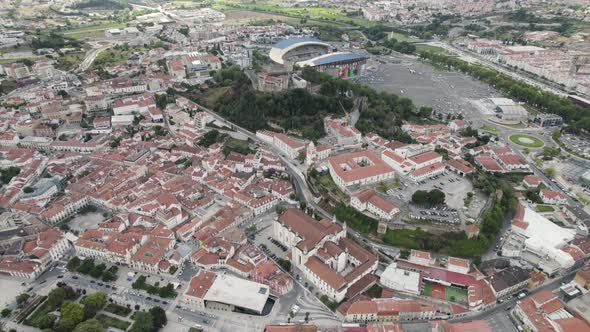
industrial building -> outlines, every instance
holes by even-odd
[[[544,128],[553,127],[560,127],[563,123],[563,119],[561,116],[553,114],[548,114],[540,113],[533,119],[533,123],[537,124],[539,126]]]
[[[490,100],[493,105],[496,118],[502,123],[511,124],[526,123],[527,121],[528,112],[526,110],[523,106],[519,105],[511,99],[503,98],[490,98]]]

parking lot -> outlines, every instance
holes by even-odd
[[[366,84],[379,91],[391,92],[401,96],[411,98],[417,106],[430,106],[438,114],[456,114],[461,113],[476,126],[484,121],[479,109],[473,106],[471,101],[500,95],[495,89],[464,74],[456,72],[442,71],[410,57],[393,55],[395,56],[379,57],[385,63],[380,63],[377,70],[357,79],[361,83]]]
[[[459,218],[459,215],[457,210],[453,208],[441,206],[428,209],[418,207],[411,205],[410,208],[410,213],[407,217],[412,220],[429,222],[450,225],[459,225],[461,222]]]
[[[257,232],[254,234],[249,236],[249,241],[259,248],[269,257],[274,260],[281,258],[285,258],[288,253],[287,248],[273,238],[273,233],[272,222],[276,214],[274,213],[270,215],[256,223],[257,228]]]
[[[569,149],[580,155],[586,157],[590,157],[590,140],[583,137],[570,134],[564,134],[560,137],[560,141]]]
[[[486,200],[485,196],[479,195],[474,192],[473,198],[469,207],[465,207],[464,200],[467,196],[467,193],[473,191],[473,187],[470,181],[451,172],[447,172],[421,181],[417,183],[405,177],[402,178],[401,185],[396,188],[389,189],[386,193],[389,200],[402,207],[402,218],[426,221],[442,224],[446,224],[456,226],[464,224],[467,219],[471,218],[475,219],[485,204]],[[411,204],[411,199],[414,192],[418,190],[430,191],[434,189],[441,190],[445,195],[445,200],[446,206],[442,206],[437,208],[424,208]],[[403,208],[405,204],[408,208]]]

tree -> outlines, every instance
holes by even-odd
[[[550,167],[546,168],[545,167],[544,171],[547,175],[551,177],[555,177],[556,173],[555,169]]]
[[[4,308],[0,313],[0,316],[4,318],[9,317],[12,312],[12,310],[8,308]]]
[[[431,107],[421,106],[419,109],[419,115],[424,118],[428,118],[432,113],[432,109]]]
[[[20,308],[22,308],[26,303],[30,297],[31,296],[27,293],[22,293],[16,297],[17,306]]]
[[[152,331],[154,328],[152,317],[149,313],[142,311],[138,311],[135,315],[135,321],[134,323],[129,330],[129,332],[141,332]]]
[[[414,204],[423,205],[427,203],[428,201],[428,192],[421,190],[417,190],[412,196],[412,201]]]
[[[116,275],[115,275],[110,271],[104,271],[102,275],[102,280],[106,282],[111,282],[116,280],[117,279]]]
[[[70,286],[64,284],[62,285],[58,286],[64,290],[64,296],[65,300],[74,300],[78,297],[79,293],[78,293]]]
[[[214,129],[204,134],[201,138],[197,143],[197,145],[205,147],[208,147],[218,141],[220,134],[218,130]]]
[[[106,265],[103,263],[100,264],[95,266],[91,269],[89,273],[92,277],[96,278],[100,278],[102,274],[106,269]]]
[[[102,332],[104,331],[104,327],[102,325],[98,320],[95,319],[91,319],[77,325],[73,332]]]
[[[107,294],[105,292],[99,291],[85,297],[82,302],[85,305],[90,305],[95,307],[99,309],[103,307],[106,303]]]
[[[99,291],[99,292],[94,293],[87,296],[81,301],[84,305],[84,318],[86,319],[93,318],[100,309],[103,308],[106,303],[107,294],[104,292]]]
[[[157,306],[150,308],[149,313],[152,317],[152,321],[154,328],[156,331],[161,328],[167,324],[167,320],[166,313],[161,307]]]
[[[290,261],[285,259],[278,259],[277,262],[285,271],[290,272],[291,270],[292,265]]]
[[[56,288],[49,293],[46,302],[49,308],[56,308],[58,307],[64,302],[65,298],[65,293],[64,289],[60,287],[61,288]]]
[[[54,329],[54,332],[69,332],[73,330],[76,326],[78,323],[75,321],[71,319],[61,317],[57,325]]]
[[[90,272],[94,267],[94,259],[90,258],[87,258],[83,260],[80,265],[77,269],[77,271],[83,274],[89,274]]]
[[[36,318],[35,320],[31,322],[31,326],[32,325],[39,328],[40,329],[50,329],[53,327],[55,322],[57,318],[55,315],[50,314],[46,314]]]
[[[434,189],[429,192],[429,203],[433,205],[437,205],[442,204],[445,202],[445,194],[441,191],[437,189]]]
[[[11,179],[16,176],[20,173],[20,169],[21,168],[12,166],[5,169],[0,170],[0,181],[1,181],[5,184],[6,184],[10,183]]]
[[[445,200],[445,194],[441,191],[437,189],[434,189],[428,192],[421,190],[417,190],[412,196],[412,203],[419,205],[436,205],[443,204]]]
[[[70,301],[65,301],[62,305],[60,311],[61,315],[60,322],[60,326],[63,320],[74,322],[74,326],[72,328],[79,323],[83,321],[84,317],[84,313],[83,308],[81,305],[74,303]]]

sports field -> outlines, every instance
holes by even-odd
[[[467,303],[468,299],[467,298],[468,295],[467,290],[458,288],[445,286],[440,284],[433,283],[425,281],[423,289],[423,295],[435,298],[452,302],[461,303]]]

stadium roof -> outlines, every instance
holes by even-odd
[[[316,38],[291,38],[289,39],[285,39],[280,41],[273,46],[274,48],[283,49],[284,49],[297,44],[308,43],[312,42],[315,43],[319,43],[324,44],[322,41]]]
[[[284,55],[293,49],[303,46],[308,45],[316,45],[331,48],[330,45],[315,38],[289,38],[291,39],[286,39],[279,42],[272,47],[269,53],[269,56],[271,60],[279,64],[284,64]]]
[[[304,61],[299,62],[296,64],[302,67],[305,66],[318,66],[336,62],[347,61],[352,61],[359,60],[368,59],[368,55],[354,53],[342,52],[334,52],[336,53],[331,53],[323,55]]]

